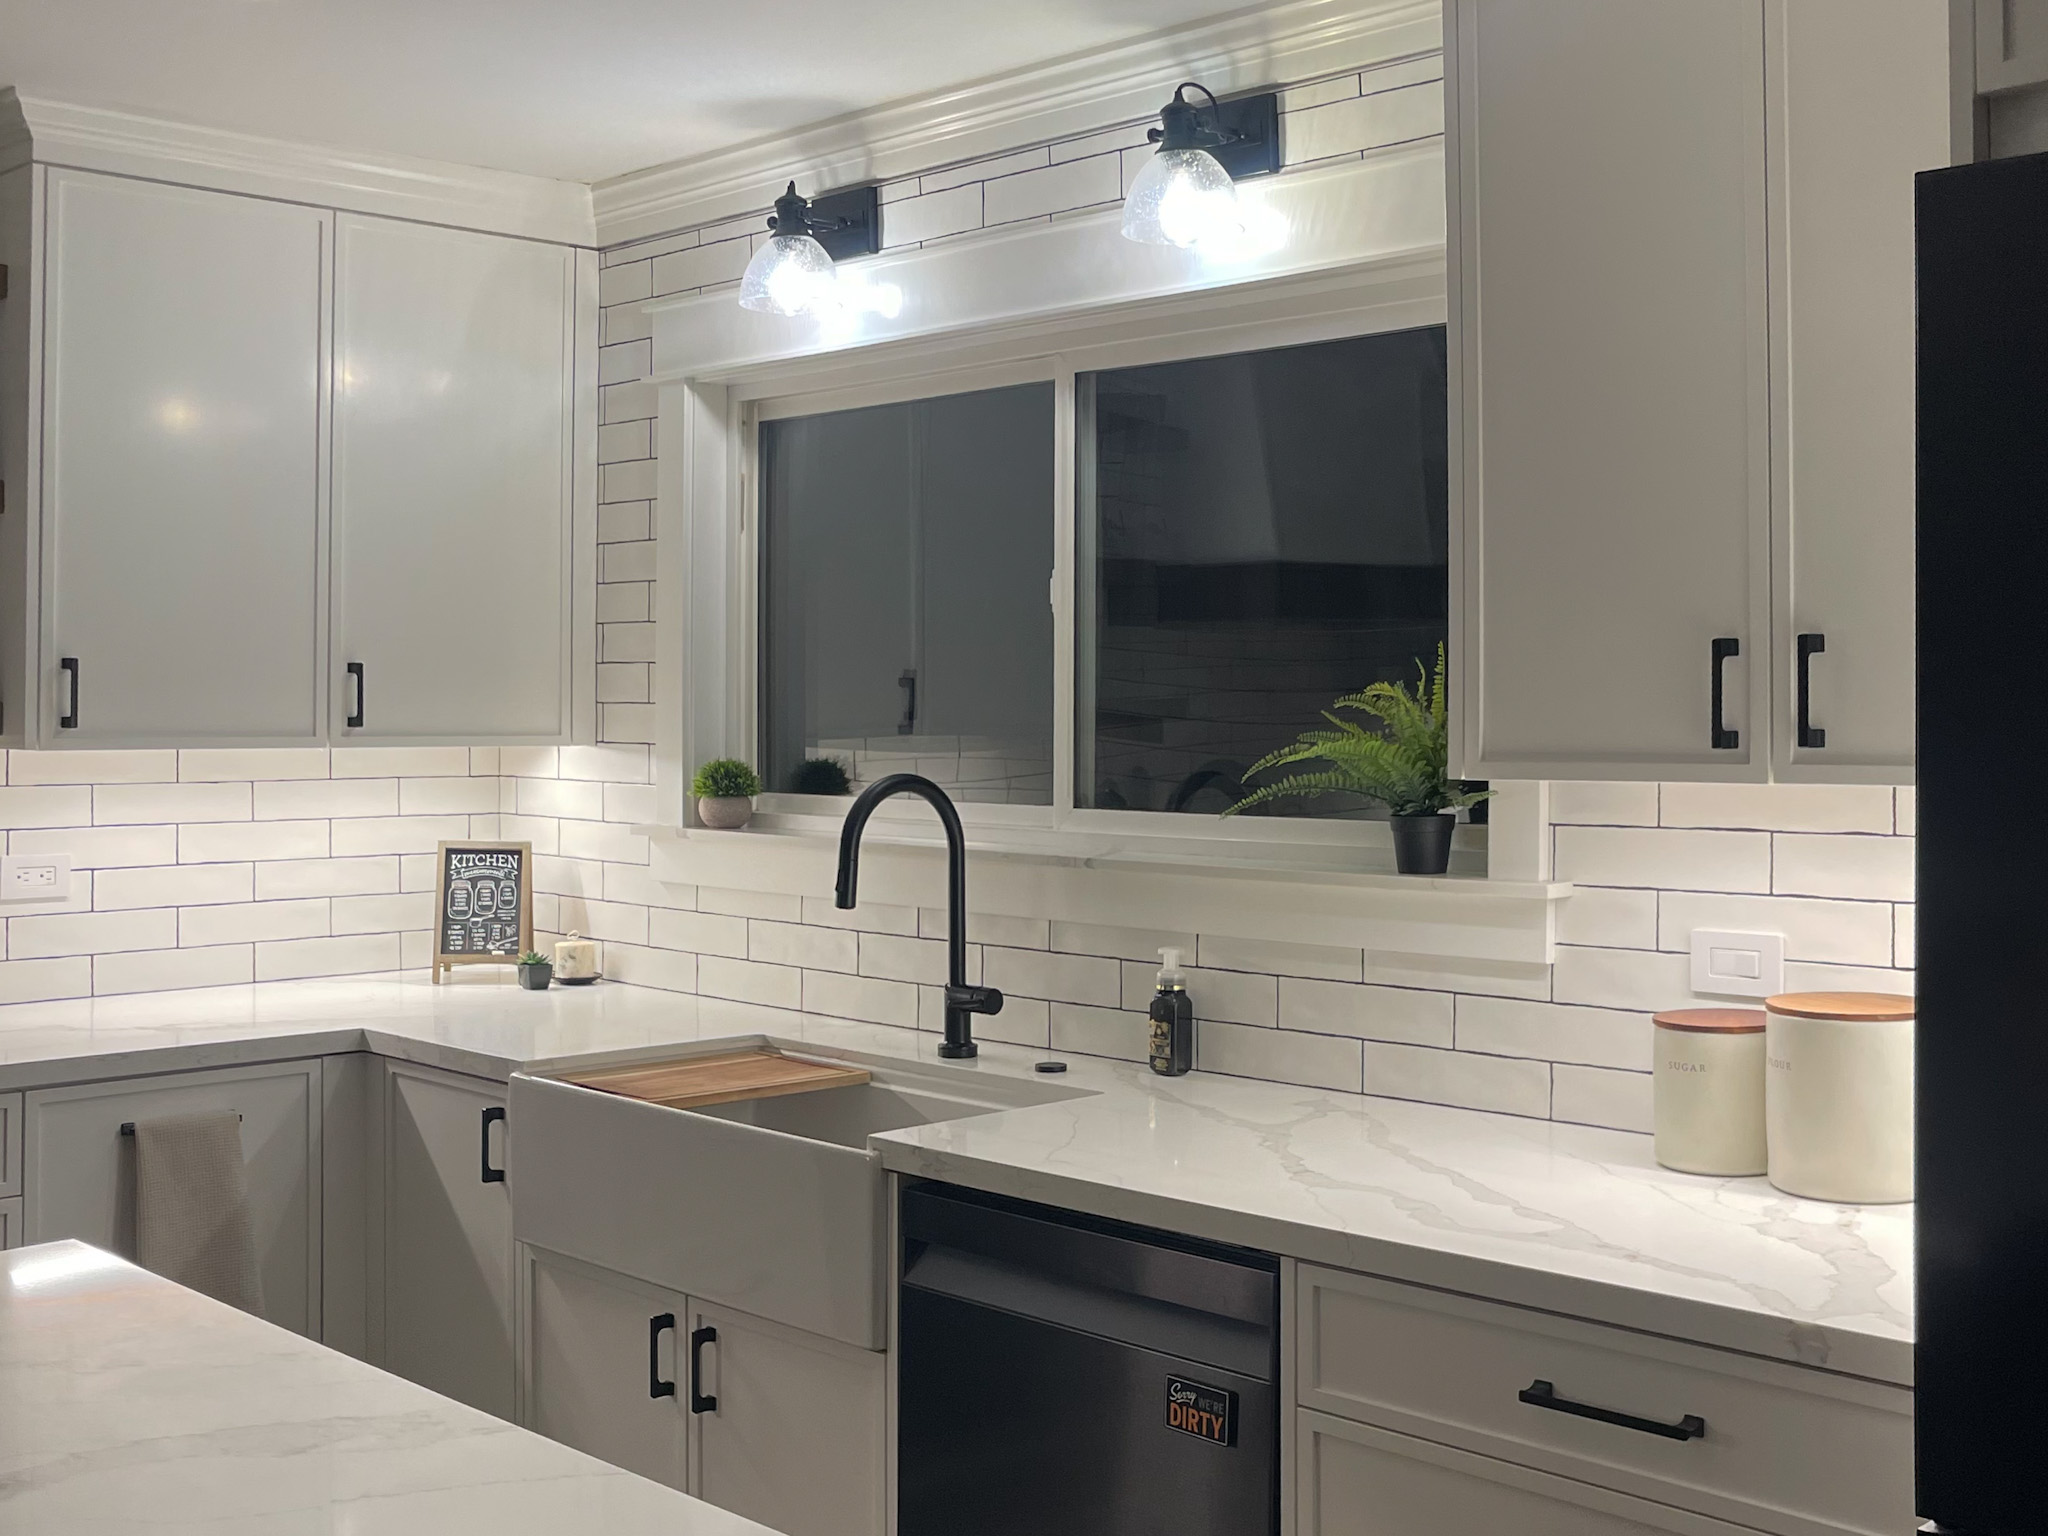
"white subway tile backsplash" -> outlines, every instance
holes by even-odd
[[[1504,999],[1464,997],[1457,1000],[1455,1046],[1462,1051],[1646,1071],[1651,1067],[1653,1027],[1647,1014],[1599,1008]]]
[[[948,970],[948,947],[944,941],[922,939],[887,933],[847,934],[858,942],[858,969],[861,974],[879,978],[942,986],[946,983]],[[969,945],[967,952],[967,978],[970,984],[978,984],[981,965],[981,951],[978,945]]]
[[[1369,1094],[1540,1118],[1550,1115],[1551,1067],[1550,1062],[1474,1054],[1469,1052],[1377,1042],[1364,1043],[1364,1091]]]
[[[558,920],[553,926],[556,931],[565,932],[574,930],[585,936],[608,942],[645,944],[649,941],[650,909],[637,905],[590,900],[577,897],[558,897]]]
[[[1120,200],[1122,193],[1119,156],[1106,154],[997,178],[984,183],[985,224],[991,226]]]
[[[1554,825],[1656,826],[1659,813],[1659,784],[1653,783],[1591,781],[1556,781],[1550,785],[1551,818]]]
[[[850,931],[810,927],[802,924],[749,919],[747,959],[796,968],[854,973],[860,971],[858,935]]]
[[[397,782],[397,813],[402,815],[479,814],[496,813],[499,809],[499,782],[493,778],[472,778],[403,778]]]
[[[348,975],[399,969],[403,957],[399,936],[391,934],[295,939],[258,943],[255,947],[254,968],[256,981],[286,980],[304,977]]]
[[[90,749],[40,752],[17,750],[7,752],[7,784],[20,786],[164,782],[178,779],[178,752],[164,749],[117,750]]]
[[[1270,1027],[1277,1025],[1277,978],[1271,975],[1186,968],[1186,986],[1197,1020]],[[1158,961],[1150,963],[1124,962],[1122,969],[1122,1006],[1128,1010],[1144,1010],[1157,989]]]
[[[784,893],[743,891],[703,885],[698,891],[697,907],[699,911],[785,922],[800,922],[802,918],[802,898]]]
[[[1690,988],[1690,961],[1687,955],[1559,945],[1555,966],[1554,998],[1558,1002],[1643,1012],[1700,1005]]]
[[[611,783],[639,784],[653,782],[651,754],[645,745],[568,745],[559,749],[556,774],[563,779],[596,780]]]
[[[668,909],[654,909],[649,912],[648,944],[658,949],[681,950],[703,955],[714,955],[740,959],[748,958],[748,920],[738,916]]]
[[[13,960],[103,953],[113,951],[177,947],[178,912],[173,908],[15,917],[8,920],[7,955]]]
[[[915,1028],[918,1020],[918,990],[915,985],[835,972],[803,970],[802,974],[801,1007],[807,1012],[858,1021]]]
[[[1915,964],[1915,906],[1911,904],[1894,905],[1894,966],[1910,970]]]
[[[1895,811],[1894,830],[1896,834],[1909,837],[1915,835],[1917,827],[1917,800],[1915,786],[1900,786],[1895,791]]]
[[[179,861],[179,829],[173,825],[99,828],[80,827],[53,829],[16,830],[6,834],[10,854],[68,854],[75,870],[166,864]]]
[[[93,994],[102,996],[151,991],[243,984],[253,981],[253,947],[247,944],[234,944],[211,948],[185,948],[102,954],[92,958]]]
[[[1383,985],[1486,995],[1549,999],[1553,980],[1550,967],[1537,963],[1422,957],[1368,951],[1364,958],[1365,982]]]
[[[1770,831],[1891,833],[1894,824],[1893,792],[1889,787],[1792,784],[1706,784],[1672,783],[1662,786],[1661,824],[1668,827],[1759,829]]]
[[[182,781],[244,781],[290,779],[323,779],[329,777],[329,750],[323,747],[304,748],[227,749],[183,749],[178,752],[175,777]]]
[[[1291,166],[1434,136],[1443,133],[1443,89],[1440,82],[1426,82],[1286,113],[1281,127],[1285,163]]]
[[[804,896],[801,900],[800,918],[806,924],[915,938],[918,932],[918,910],[912,907],[896,906],[863,900],[853,909],[841,911],[830,897]],[[975,939],[982,938],[978,927],[970,927]]]
[[[320,937],[329,934],[329,902],[324,898],[182,908],[178,915],[178,944],[183,947],[250,943],[262,940]]]
[[[602,896],[604,900],[633,903],[658,908],[696,910],[698,895],[696,887],[662,881],[646,866],[554,858],[546,861],[544,866],[537,859],[537,871],[544,867],[552,872],[545,877],[565,886],[573,879],[590,880],[591,873],[576,874],[571,872],[597,872],[603,889],[563,890],[563,894]]]
[[[695,989],[704,996],[795,1010],[802,1006],[802,972],[792,967],[705,954],[697,957]]]
[[[660,296],[736,280],[741,277],[751,256],[751,245],[747,239],[729,239],[657,257],[652,263],[651,278],[654,295]],[[635,376],[644,376],[650,369],[643,366]]]
[[[1290,1030],[1450,1047],[1453,1034],[1453,995],[1445,993],[1284,977],[1279,980],[1279,1025]]]
[[[592,821],[603,821],[602,785],[592,782],[570,781],[555,779],[518,779],[518,812],[523,815],[537,816],[570,817]]]
[[[98,825],[225,822],[248,820],[251,816],[252,786],[245,782],[223,783],[186,783],[131,785],[103,785],[93,788],[93,822]]]
[[[1772,891],[1771,835],[1763,832],[1562,826],[1555,829],[1555,879],[1594,885],[1762,893]]]
[[[395,816],[337,820],[331,823],[331,853],[337,857],[434,852],[441,841],[463,841],[473,836],[469,818],[462,816]]]
[[[1054,1050],[1133,1061],[1145,1060],[1149,1053],[1149,1021],[1146,1015],[1118,1010],[1060,1003],[1049,1004],[1050,1048]]]
[[[1774,838],[1774,870],[1772,890],[1778,894],[1908,901],[1914,900],[1914,846],[1912,840],[1896,837],[1777,834]]]
[[[1749,897],[1666,891],[1659,896],[1658,948],[1670,951],[1689,951],[1693,929],[1782,934],[1786,941],[1785,954],[1791,959],[1862,965],[1889,965],[1892,951],[1892,908],[1884,902],[1836,901],[1788,897]]]
[[[1788,961],[1785,972],[1785,988],[1787,992],[1820,991],[1862,991],[1912,995],[1916,992],[1915,975],[1911,970],[1865,967],[1852,967]]]
[[[1360,1092],[1362,1043],[1358,1040],[1214,1022],[1196,1026],[1197,1065],[1200,1070],[1328,1089]]]
[[[1050,920],[970,912],[967,926],[969,942],[1017,949],[1048,949]],[[944,939],[948,932],[948,920],[945,908],[920,908],[918,933],[923,937]]]
[[[1650,1074],[1559,1063],[1552,1068],[1552,1119],[1562,1121],[1644,1133],[1653,1131],[1652,1097],[1653,1085]]]
[[[696,992],[700,959],[695,955],[652,948],[615,944],[601,947],[600,961],[608,980],[684,993]]]
[[[1048,149],[1042,146],[1010,153],[986,157],[923,173],[919,179],[921,193],[931,194],[955,187],[984,182],[990,179],[1047,166],[1051,158]]]
[[[92,788],[85,786],[10,787],[0,788],[0,828],[40,828],[84,825],[92,822]]]
[[[1562,942],[1600,946],[1649,949],[1657,947],[1659,894],[1655,891],[1579,885],[1557,911],[1557,938]]]
[[[499,819],[498,836],[501,840],[528,842],[537,857],[543,855],[555,856],[561,853],[560,823],[553,818],[524,817],[501,813]]]
[[[1360,950],[1257,939],[1249,939],[1201,935],[1195,958],[1203,968],[1244,971],[1354,982],[1362,980],[1363,957]]]
[[[248,863],[223,863],[161,866],[102,870],[94,876],[93,895],[95,909],[105,911],[124,909],[249,902],[254,896],[253,866]]]
[[[334,778],[382,778],[460,776],[468,772],[468,749],[461,747],[336,747],[331,754],[331,771]]]
[[[1309,108],[1355,97],[1360,94],[1359,74],[1353,73],[1288,88],[1279,92],[1282,113],[1296,112]]]
[[[426,930],[434,926],[434,894],[427,892],[348,896],[337,897],[331,901],[330,931],[336,935]]]
[[[92,959],[86,955],[74,957],[26,960],[12,959],[0,963],[0,1003],[16,1003],[87,997],[92,994]]]
[[[897,248],[982,227],[982,187],[978,181],[890,203],[882,214],[882,234],[885,248]]]
[[[563,856],[645,865],[649,860],[648,838],[620,824],[563,819],[559,824],[559,850]]]
[[[632,582],[616,581],[599,584],[597,595],[597,619],[600,625],[615,622],[630,622],[651,619],[652,584],[648,582]]]
[[[985,982],[1008,994],[1115,1008],[1121,1001],[1120,963],[1105,957],[1075,956],[987,945],[982,953]],[[976,931],[970,923],[970,936]]]
[[[308,779],[304,780],[258,781],[254,786],[254,816],[259,820],[392,816],[399,813],[398,781],[391,779]],[[480,782],[465,779],[451,782]]]
[[[1050,923],[1049,943],[1052,950],[1068,954],[1105,956],[1129,961],[1150,962],[1155,971],[1160,963],[1160,950],[1166,946],[1179,949],[1183,965],[1192,965],[1196,962],[1197,937],[1192,933],[1181,933],[1159,930],[1079,924],[1054,920]],[[975,935],[975,925],[970,921],[969,932]]]

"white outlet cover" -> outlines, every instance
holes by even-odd
[[[13,855],[0,857],[0,902],[10,903],[27,902],[45,903],[69,900],[71,892],[72,863],[69,854],[46,854],[42,855]]]
[[[1784,937],[1780,935],[1711,930],[1691,931],[1691,988],[1695,994],[1761,998],[1784,992]]]

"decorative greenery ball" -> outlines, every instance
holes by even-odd
[[[699,768],[692,782],[692,795],[699,799],[745,797],[750,798],[761,793],[761,784],[753,768],[745,762],[733,759],[720,759],[707,762]]]
[[[795,770],[792,782],[793,791],[797,793],[819,795],[844,795],[850,793],[851,781],[847,767],[842,760],[832,757],[819,757],[803,760]]]

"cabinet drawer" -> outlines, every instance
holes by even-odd
[[[0,1094],[0,1197],[19,1196],[22,1192],[22,1114],[23,1102],[21,1093]]]
[[[1303,1265],[1299,1270],[1298,1399],[1301,1405],[1790,1536],[1842,1531],[1887,1536],[1912,1527],[1912,1400],[1902,1389],[1411,1286]],[[1536,1383],[1548,1383],[1556,1401],[1628,1415],[1632,1426],[1583,1417],[1523,1400]],[[1649,1426],[1676,1426],[1690,1415],[1704,1422],[1694,1439],[1666,1438]]]

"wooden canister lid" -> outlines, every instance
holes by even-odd
[[[1653,1015],[1653,1023],[1658,1028],[1687,1032],[1744,1034],[1762,1032],[1766,1026],[1765,1014],[1760,1010],[1731,1008],[1674,1009]]]
[[[1766,999],[1766,1007],[1772,1012],[1789,1017],[1856,1022],[1888,1022],[1910,1020],[1916,1017],[1916,999],[1908,995],[1870,992],[1843,992],[1782,993]]]

